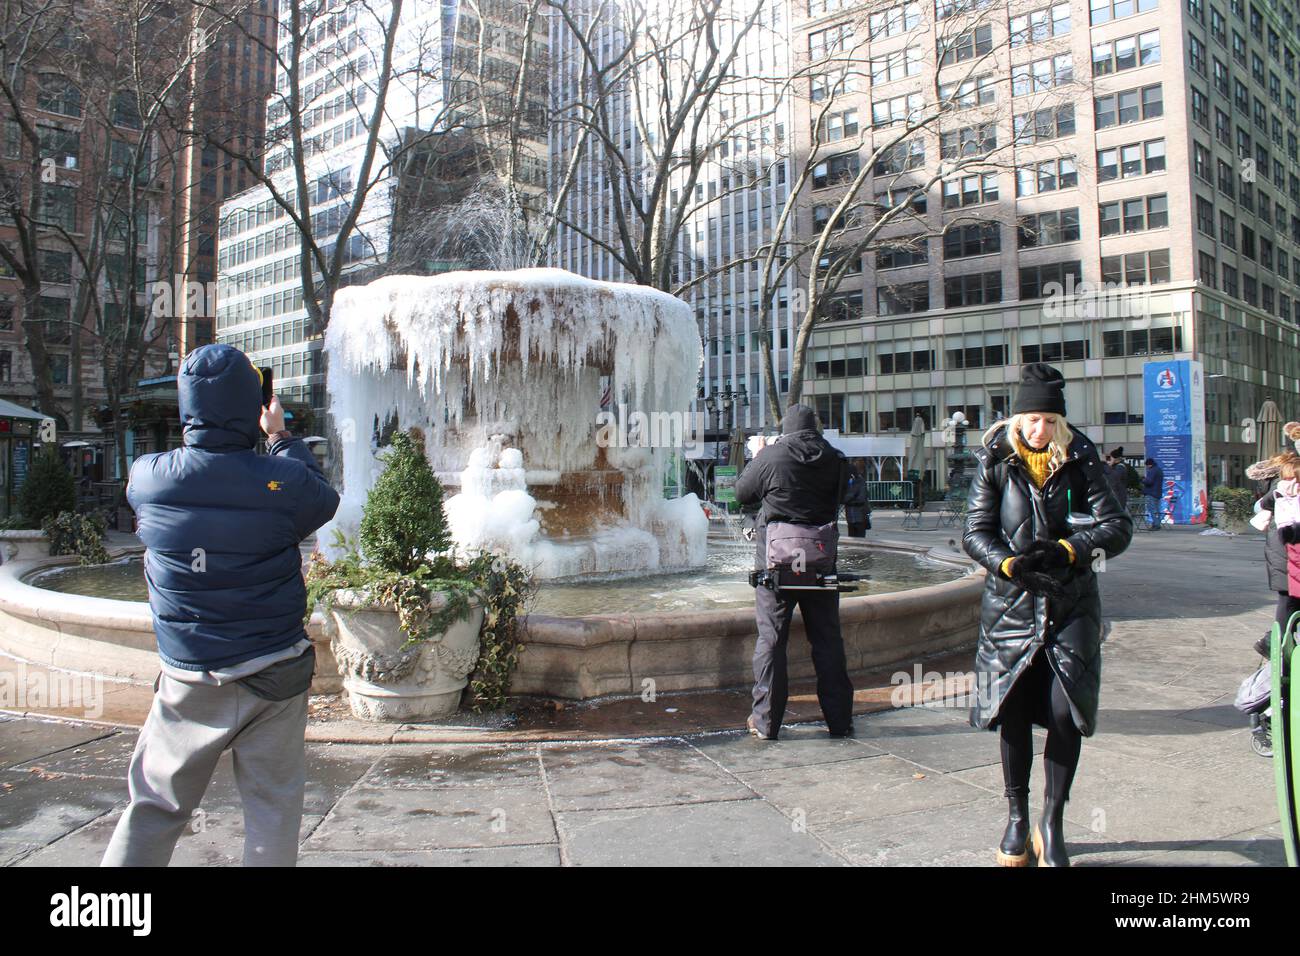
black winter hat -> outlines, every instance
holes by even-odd
[[[1013,414],[1032,413],[1054,413],[1063,416],[1067,413],[1064,396],[1065,381],[1061,372],[1055,368],[1044,363],[1034,363],[1022,367],[1021,382],[1012,410]]]
[[[806,430],[813,430],[820,433],[818,426],[815,410],[806,405],[796,404],[788,407],[782,421],[782,432],[787,435]]]

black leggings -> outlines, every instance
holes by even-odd
[[[1048,733],[1044,758],[1046,777],[1046,799],[1056,801],[1067,801],[1081,751],[1082,736],[1074,723],[1067,694],[1051,668],[1044,649],[1040,649],[1028,669],[1018,678],[999,712],[1001,754],[1006,796],[1027,796],[1033,755],[1032,729],[1035,723],[1047,727]]]

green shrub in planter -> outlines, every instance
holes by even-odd
[[[382,457],[386,468],[368,494],[359,531],[361,553],[370,565],[389,571],[408,574],[426,562],[428,554],[444,552],[452,545],[443,508],[443,488],[430,466],[420,441],[412,435],[400,432],[393,436],[390,451]]]
[[[45,521],[42,526],[50,541],[50,555],[77,554],[81,565],[106,564],[110,559],[103,543],[106,526],[106,519],[99,513],[84,515],[69,511],[65,511]]]
[[[74,511],[76,506],[76,487],[73,477],[53,450],[47,449],[35,458],[19,491],[17,501],[17,512],[22,515],[27,527],[32,529],[41,528],[46,520],[54,517],[60,513]]]
[[[1243,524],[1249,521],[1253,514],[1253,506],[1257,496],[1250,490],[1221,485],[1215,487],[1211,492],[1211,501],[1224,503],[1224,520],[1230,523]]]
[[[418,436],[400,432],[393,435],[390,449],[384,456],[385,470],[369,491],[359,531],[359,547],[339,537],[334,544],[345,553],[333,563],[314,555],[307,576],[309,590],[308,615],[317,602],[329,606],[336,591],[347,590],[368,594],[372,601],[395,608],[406,639],[404,650],[443,633],[453,623],[469,614],[474,602],[484,606],[484,620],[479,636],[480,654],[465,692],[474,711],[502,707],[522,647],[518,622],[536,589],[530,571],[509,560],[484,552],[459,562],[448,553],[452,543],[443,508],[443,488],[429,465]],[[429,611],[436,595],[446,600],[437,611]]]

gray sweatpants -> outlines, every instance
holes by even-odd
[[[119,821],[101,866],[167,866],[179,837],[198,808],[221,754],[229,748],[233,752],[234,771],[243,806],[245,836],[243,866],[295,866],[305,787],[304,744],[308,692],[283,701],[269,701],[256,696],[237,682],[219,686],[183,683],[163,674],[131,761],[128,778],[130,804]]]

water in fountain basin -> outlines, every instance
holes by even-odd
[[[543,583],[531,612],[560,616],[677,611],[695,611],[753,607],[753,591],[745,581],[753,560],[753,545],[712,544],[709,548],[705,568],[679,572],[585,577],[578,580]],[[840,569],[870,575],[857,594],[876,594],[939,583],[959,576],[965,570],[919,560],[909,555],[863,548],[844,549],[841,554]],[[106,565],[64,568],[42,572],[28,579],[29,584],[53,590],[119,600],[143,601],[147,598],[142,562],[137,558]]]

